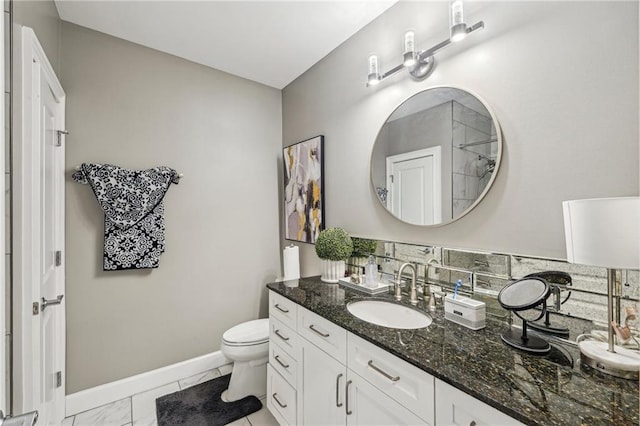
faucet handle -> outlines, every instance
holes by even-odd
[[[400,301],[402,297],[402,283],[403,281],[401,279],[397,279],[392,281],[394,285],[394,298],[398,301]]]

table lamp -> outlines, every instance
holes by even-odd
[[[619,377],[638,380],[640,368],[640,352],[624,348],[614,344],[614,335],[612,324],[614,320],[613,297],[617,269],[640,269],[640,197],[621,197],[567,201],[563,202],[563,209],[567,256],[568,262],[606,268],[608,285],[607,289],[608,343],[592,340],[584,340],[579,342],[582,363],[590,366],[603,373]]]

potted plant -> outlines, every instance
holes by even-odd
[[[375,255],[377,244],[376,240],[367,239],[355,237],[352,237],[353,247],[353,251],[349,263],[352,269],[349,273],[361,273],[367,261],[368,256]]]
[[[337,283],[340,278],[344,277],[346,266],[345,260],[351,255],[353,248],[353,243],[351,238],[347,232],[341,228],[333,228],[322,229],[316,240],[315,245],[316,252],[321,261],[321,281],[332,283]]]

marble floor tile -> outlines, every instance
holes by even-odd
[[[233,422],[227,424],[227,426],[252,426],[247,417],[243,417],[243,418],[237,420]]]
[[[226,375],[231,373],[233,368],[233,363],[229,363],[231,364],[227,364],[220,367],[218,367],[218,369],[220,373],[220,375]]]
[[[127,398],[99,407],[93,409],[76,415],[73,426],[121,426],[131,422],[132,419],[131,414],[131,398]]]
[[[262,409],[254,413],[248,415],[249,423],[250,421],[251,426],[279,426],[279,424],[273,416],[268,409],[266,405],[266,399],[262,398],[260,400],[263,405]]]
[[[180,380],[179,383],[181,389],[185,389],[192,386],[214,379],[221,376],[221,375],[217,368],[206,372],[197,374],[188,378]]]
[[[60,426],[72,426],[75,418],[75,416],[71,416],[64,419]]]
[[[156,410],[156,398],[165,395],[179,391],[180,389],[178,382],[175,382],[138,394],[132,396],[132,413],[133,425],[138,426],[153,426],[157,425]]]

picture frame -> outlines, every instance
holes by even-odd
[[[319,233],[324,227],[324,136],[320,135],[283,148],[284,192],[284,219],[285,239],[312,244],[314,244]]]

